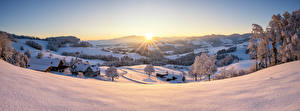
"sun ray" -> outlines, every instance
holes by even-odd
[[[153,49],[158,51],[158,54],[164,57],[165,55],[160,49],[157,44],[157,41],[154,39],[153,39],[152,35],[148,34],[145,34],[145,39],[138,47],[135,51],[137,54],[137,52],[141,54],[142,55],[151,56],[151,52],[152,52],[150,48],[154,48]],[[154,54],[156,54],[155,52]]]

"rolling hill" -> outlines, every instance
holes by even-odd
[[[100,81],[95,79],[83,79],[40,72],[14,66],[1,60],[0,66],[0,101],[1,99],[0,111],[31,110],[118,110],[141,110],[145,111],[160,110],[187,111],[185,110],[208,110],[247,111],[284,110],[295,111],[300,110],[300,68],[299,70],[300,61],[283,64],[272,67],[244,76],[229,79],[198,83],[176,84],[155,84],[147,85],[131,83],[120,83]]]

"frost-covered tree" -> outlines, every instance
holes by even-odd
[[[278,46],[280,41],[282,37],[281,38],[281,33],[280,28],[281,24],[280,19],[281,21],[281,16],[279,13],[278,15],[274,15],[272,16],[272,20],[269,22],[268,35],[272,46],[271,51],[271,53],[270,53],[272,57],[271,61],[271,65],[275,65],[278,64],[279,60],[278,62],[278,49],[277,45]]]
[[[258,68],[259,70],[261,66],[265,66],[265,65],[267,61],[264,61],[268,59],[269,55],[268,50],[269,52],[268,43],[268,39],[266,35],[266,34],[261,26],[257,24],[253,24],[252,32],[252,36],[250,38],[248,49],[249,50],[249,54],[256,59],[256,71]],[[258,66],[257,64],[258,62]]]
[[[117,68],[112,66],[113,67],[109,67],[106,71],[105,70],[106,74],[107,77],[111,77],[111,80],[114,81],[114,79],[119,77],[119,73],[117,72]]]
[[[260,58],[256,61],[261,64],[259,66],[263,68],[268,66],[291,61],[298,60],[300,55],[299,50],[300,45],[299,47],[300,15],[300,9],[293,11],[292,13],[286,12],[282,15],[278,14],[277,15],[273,15],[268,27],[264,32],[262,28],[262,27],[256,24],[253,25],[253,37],[259,38],[258,39],[258,43],[256,51],[257,53],[257,57]],[[249,47],[252,46],[252,42],[253,38],[251,38],[249,42]]]
[[[284,13],[282,18],[280,22],[281,22],[280,28],[281,30],[281,46],[279,47],[279,51],[281,62],[287,62],[295,60],[298,60],[296,52],[293,51],[294,47],[297,47],[297,45],[293,45],[293,39],[292,39],[294,35],[298,33],[300,29],[300,9],[290,13],[286,12]],[[297,39],[294,39],[294,41],[296,40],[297,42]],[[295,41],[294,43],[296,43]]]
[[[189,75],[194,78],[194,79],[196,82],[199,74],[200,76],[199,72],[198,74],[195,67],[197,66],[196,63],[197,65],[196,61],[197,57],[196,56],[194,64],[192,64],[190,68]]]
[[[14,65],[22,67],[27,67],[27,65],[29,61],[28,57],[24,55],[23,54],[23,53],[18,52],[14,49],[12,48],[11,43],[11,39],[9,39],[8,35],[6,33],[0,32],[0,59],[4,59],[3,60],[8,62]]]
[[[144,72],[149,75],[149,78],[151,74],[155,72],[155,70],[152,64],[150,64],[146,65],[146,67],[144,68]]]
[[[270,41],[271,40],[272,40],[270,36],[273,36],[269,33],[271,33],[270,28],[266,28],[268,29],[265,31],[263,29],[260,25],[254,24],[253,23],[253,27],[252,32],[253,34],[250,39],[248,48],[252,51],[252,57],[255,53],[257,55],[254,57],[256,60],[256,70],[259,69],[264,68],[269,66],[271,62],[271,55],[269,47]],[[255,43],[252,41],[256,41],[256,45],[255,47],[254,45]],[[251,53],[250,54],[251,56]]]
[[[294,35],[291,40],[292,49],[293,55],[294,53],[295,60],[299,60],[300,58],[300,31],[299,31],[295,34]]]
[[[24,54],[29,58],[31,58],[31,54],[29,50],[26,50]]]
[[[259,62],[259,68],[263,68],[268,67],[269,59],[269,44],[267,38],[262,38],[261,37],[260,42],[257,48],[257,58],[259,59],[257,59]]]
[[[258,45],[258,41],[261,36],[263,32],[263,30],[261,26],[256,24],[252,24],[253,28],[252,29],[252,35],[250,37],[249,44],[247,48],[248,51],[252,59],[253,57],[256,61],[256,70],[257,68],[257,58],[258,60],[257,53]]]
[[[9,51],[11,48],[11,42],[8,37],[7,34],[3,33],[0,33],[0,58],[1,58],[6,61],[7,59],[10,55],[9,53],[11,52]]]
[[[207,76],[210,81],[210,79],[211,75],[217,71],[216,60],[216,56],[212,55],[214,56],[209,56],[205,53],[203,53],[199,56],[196,56],[196,57],[193,64],[192,64],[189,74],[194,77],[195,81],[197,81],[197,78],[202,76],[205,75]]]
[[[248,52],[251,57],[252,58],[257,59],[257,44],[255,40],[251,39],[249,40],[249,44],[247,48]]]
[[[295,60],[298,60],[300,56],[299,57],[300,53],[300,47],[299,42],[300,44],[299,38],[300,34],[299,32],[295,34],[293,34],[295,35],[291,37],[291,41],[287,43],[288,42],[284,42],[284,44],[279,48],[279,52],[281,55],[281,61],[283,62],[287,62]]]
[[[208,78],[210,82],[211,78],[211,75],[215,73],[217,71],[216,60],[216,56],[214,55],[212,56],[210,56],[208,61],[205,61],[204,65],[205,63],[206,65],[205,64],[206,70],[205,72],[207,72],[205,74]]]

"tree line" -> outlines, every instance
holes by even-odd
[[[255,66],[255,70],[258,70],[271,66],[287,62],[298,60],[300,59],[300,45],[299,41],[300,35],[300,9],[298,10],[291,12],[293,13],[285,12],[284,11],[283,15],[278,14],[272,16],[272,19],[269,23],[268,27],[264,30],[261,26],[257,24],[253,24],[252,33],[253,35],[250,37],[248,49],[247,49],[252,58],[256,60]]]

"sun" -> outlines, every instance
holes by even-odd
[[[150,34],[145,34],[146,41],[147,40],[152,40],[152,37],[154,37]]]

